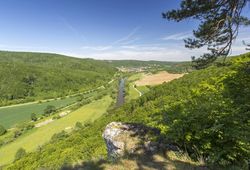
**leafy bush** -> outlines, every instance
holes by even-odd
[[[44,115],[48,116],[49,115],[55,112],[56,111],[56,107],[52,105],[48,105],[44,110]]]
[[[26,151],[22,148],[21,148],[16,152],[15,159],[15,160],[19,160],[25,156],[26,155]]]
[[[31,116],[31,120],[33,121],[37,121],[37,117],[35,113],[32,113]]]
[[[1,125],[0,126],[0,136],[5,134],[7,132],[5,128]]]

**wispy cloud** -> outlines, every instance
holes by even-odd
[[[118,47],[129,45],[134,43],[139,40],[139,37],[136,36],[136,33],[139,31],[140,27],[138,26],[136,27],[129,33],[125,36],[119,39],[114,41],[115,42],[110,43],[110,45],[91,46],[87,45],[89,46],[82,46],[81,49],[85,50],[102,51],[109,50],[115,47],[120,48]]]
[[[81,49],[90,50],[102,51],[111,49],[113,47],[111,46],[82,46]]]
[[[189,32],[185,32],[169,35],[168,35],[162,38],[162,40],[183,40],[184,39],[192,36],[192,32],[190,30]]]
[[[117,49],[113,49],[109,51],[96,52],[88,54],[88,56],[93,58],[100,59],[128,59],[147,60],[154,60],[177,61],[190,60],[190,57],[194,55],[197,56],[204,52],[204,49],[194,50],[192,50],[186,49],[180,42],[177,46],[176,43],[170,44],[158,43],[160,44],[147,44],[127,45],[121,46],[121,47]]]
[[[49,49],[51,49],[51,48],[43,46],[32,46],[26,45],[28,46],[24,45],[10,45],[0,44],[0,48],[3,50],[18,51],[45,51]]]
[[[247,52],[246,50],[246,46],[243,43],[244,40],[246,43],[250,43],[250,28],[248,27],[243,27],[239,29],[239,33],[238,36],[234,42],[232,46],[232,50],[231,55],[236,55],[241,54]]]
[[[80,39],[86,41],[87,41],[87,40],[86,36],[77,29],[65,18],[61,16],[59,18],[67,29],[69,30],[78,37],[82,38]]]
[[[138,37],[135,37],[136,34],[140,28],[139,26],[138,26],[134,28],[129,34],[125,36],[120,39],[117,40],[112,43],[114,45],[118,44],[122,44],[126,45],[124,44],[129,44],[139,39]]]

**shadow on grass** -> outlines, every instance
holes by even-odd
[[[161,156],[155,153],[156,154],[150,153],[145,153],[143,154],[130,154],[123,157],[114,161],[103,160],[95,161],[86,161],[81,164],[83,165],[78,165],[73,167],[71,166],[65,167],[61,169],[64,170],[96,170],[113,169],[111,170],[127,169],[148,170],[148,169],[157,170],[174,170],[172,169],[181,170],[208,170],[208,168],[204,166],[200,166],[192,164],[191,163],[179,160],[172,160],[166,156],[162,155]]]
[[[174,148],[172,147],[160,147],[158,142],[152,142],[152,145],[145,145],[149,140],[151,135],[155,135],[159,136],[160,134],[159,130],[154,128],[148,127],[144,125],[140,124],[130,123],[126,123],[128,128],[123,130],[128,132],[129,131],[134,133],[130,133],[129,137],[125,136],[130,139],[128,140],[123,139],[125,143],[124,154],[121,158],[117,158],[111,157],[108,161],[103,159],[94,161],[86,161],[79,165],[73,166],[75,167],[70,166],[66,166],[61,169],[66,170],[100,170],[109,169],[116,170],[125,169],[149,170],[147,169],[164,170],[170,170],[174,169],[187,170],[207,170],[208,168],[200,166],[195,165],[190,162],[177,158],[176,160],[172,159],[168,156],[167,151],[172,150],[173,152]],[[126,147],[128,143],[127,142],[136,140],[136,137],[140,139],[138,144],[136,144],[132,152]]]

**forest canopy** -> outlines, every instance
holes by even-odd
[[[97,87],[106,83],[111,80],[116,70],[115,68],[102,61],[99,61],[91,59],[83,59],[75,58],[54,54],[39,53],[17,52],[5,52],[1,51],[0,56],[0,105],[5,105],[13,103],[24,102],[36,100],[60,97]]]

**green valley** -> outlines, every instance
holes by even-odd
[[[165,83],[159,86],[151,87],[150,91],[146,93],[135,101],[125,104],[123,107],[110,110],[94,122],[77,130],[73,131],[68,135],[58,137],[41,147],[39,151],[29,153],[21,159],[8,166],[9,169],[18,169],[22,167],[27,167],[34,169],[41,167],[53,167],[57,169],[67,165],[73,166],[80,163],[83,166],[93,159],[97,161],[90,163],[94,166],[100,166],[96,158],[106,159],[107,152],[105,148],[105,144],[102,138],[102,131],[109,122],[118,121],[143,124],[147,126],[156,128],[160,130],[160,135],[154,137],[155,141],[159,141],[166,145],[170,143],[176,145],[190,155],[190,159],[197,160],[203,157],[210,168],[221,169],[227,169],[231,167],[231,162],[233,162],[235,168],[243,168],[247,166],[246,164],[249,154],[249,147],[248,143],[250,127],[247,122],[249,119],[248,105],[249,101],[249,71],[250,53],[230,59],[225,66],[212,66],[206,69],[199,71],[195,71],[169,83]],[[59,153],[61,158],[55,159]]]
[[[181,0],[177,1],[151,0],[44,0],[37,1],[31,0],[8,0],[0,2],[0,138],[0,170],[250,170],[250,0]]]

